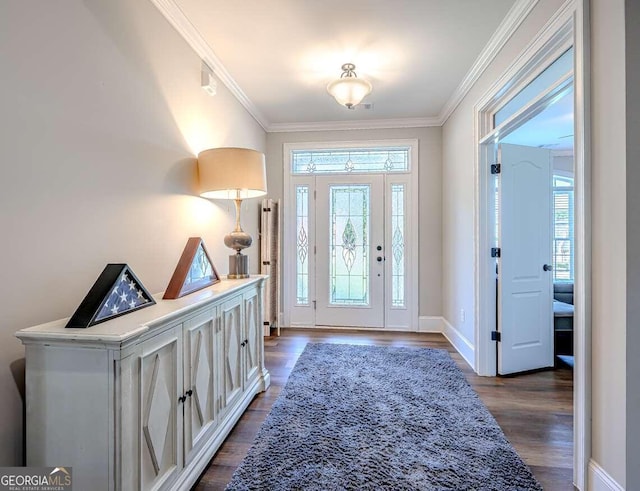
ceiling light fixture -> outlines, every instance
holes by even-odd
[[[349,109],[352,109],[362,101],[362,99],[372,91],[372,84],[366,80],[358,78],[355,72],[355,65],[351,63],[346,63],[341,66],[343,71],[339,79],[335,80],[328,84],[327,90],[336,100],[340,104],[345,106]]]

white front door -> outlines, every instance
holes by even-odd
[[[500,196],[499,241],[501,252],[499,263],[498,323],[501,338],[499,345],[498,371],[501,375],[553,366],[553,350],[552,265],[551,159],[549,149],[503,144],[499,147],[501,168],[500,181]]]
[[[354,176],[316,176],[316,298],[316,326],[350,326],[379,328],[385,326],[384,311],[385,262],[384,205],[384,175],[367,174]]]
[[[284,175],[285,195],[283,225],[283,326],[300,327],[324,326],[418,330],[418,146],[415,140],[395,140],[380,142],[345,142],[326,144],[285,144],[285,166],[291,170]]]

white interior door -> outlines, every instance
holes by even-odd
[[[500,181],[500,207],[499,229],[501,256],[499,262],[498,322],[501,337],[498,354],[498,373],[507,374],[553,366],[553,348],[552,265],[551,159],[549,150],[540,148],[506,144],[499,146],[501,168]]]
[[[316,255],[316,325],[331,326],[384,327],[384,274],[385,270],[384,231],[384,175],[369,174],[353,176],[316,176]]]

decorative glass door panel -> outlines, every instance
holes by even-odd
[[[298,185],[296,188],[296,305],[309,305],[309,194],[309,185]]]
[[[368,245],[370,214],[370,185],[329,185],[330,215],[330,225],[331,229],[329,249],[330,262],[329,301],[330,305],[369,306],[369,262]]]
[[[316,285],[317,298],[316,325],[384,327],[384,214],[383,175],[365,175],[363,176],[316,176],[316,236]]]

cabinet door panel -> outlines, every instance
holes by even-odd
[[[262,334],[261,329],[261,305],[257,291],[245,294],[244,302],[245,310],[245,334],[244,339],[246,343],[244,348],[245,352],[244,361],[244,367],[245,385],[254,380],[259,375],[260,355],[260,338]]]
[[[185,464],[191,461],[190,451],[198,446],[199,442],[206,437],[216,424],[215,401],[216,393],[215,386],[216,374],[217,369],[214,362],[214,348],[215,340],[214,331],[215,309],[211,309],[185,322],[184,327],[185,331],[184,390],[187,395],[185,402]]]
[[[241,396],[243,388],[242,371],[242,352],[243,348],[242,327],[242,295],[237,297],[224,303],[222,316],[224,340],[225,345],[224,356],[223,393],[224,397],[222,402],[224,406],[232,405],[236,399]]]
[[[180,325],[143,343],[139,366],[140,382],[139,396],[140,400],[140,489],[158,489],[164,485],[169,485],[175,478],[182,467],[182,407],[178,400],[182,392],[182,326]]]

